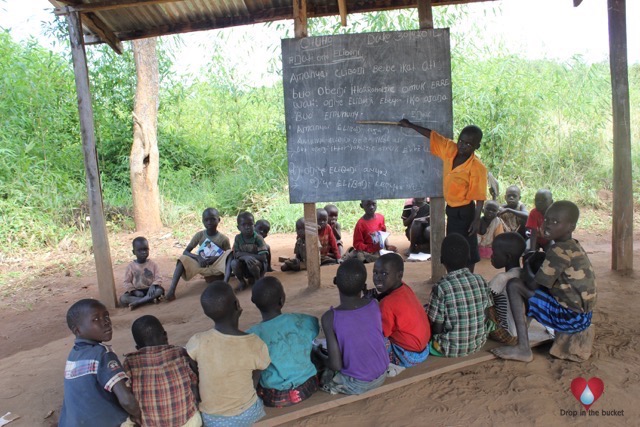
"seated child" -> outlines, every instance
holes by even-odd
[[[332,229],[328,224],[328,212],[324,209],[320,208],[316,210],[318,229],[318,235],[320,246],[320,261],[321,265],[328,265],[337,263],[340,258],[340,252]]]
[[[156,263],[148,259],[149,253],[149,244],[146,238],[142,237],[138,237],[133,240],[132,244],[133,248],[132,252],[136,256],[136,260],[132,262],[127,266],[123,283],[126,292],[120,297],[120,302],[122,306],[127,306],[134,309],[143,304],[153,301],[157,301],[164,293],[164,289],[162,286],[162,277]]]
[[[478,248],[481,259],[490,259],[492,252],[492,245],[496,236],[504,232],[504,225],[501,219],[497,215],[499,210],[499,206],[497,202],[493,200],[489,200],[485,202],[478,232]]]
[[[442,243],[441,252],[441,260],[448,273],[433,286],[430,300],[426,307],[428,316],[431,322],[431,330],[432,334],[431,350],[432,354],[449,357],[462,357],[480,350],[486,341],[489,330],[486,320],[486,311],[492,304],[490,292],[487,282],[478,274],[471,273],[467,267],[469,255],[469,246],[467,240],[461,234],[453,233],[446,236]]]
[[[288,258],[282,259],[283,264],[281,266],[281,271],[300,271],[306,269],[306,259],[305,226],[304,218],[299,218],[296,222],[296,241],[294,249],[295,258]]]
[[[405,201],[405,205],[403,209],[402,218],[405,228],[405,235],[410,242],[409,253],[430,253],[430,207],[425,198],[413,198]]]
[[[535,199],[535,207],[530,212],[526,223],[526,227],[530,232],[530,239],[528,249],[532,251],[537,251],[541,249],[545,251],[550,241],[544,236],[544,220],[545,212],[553,202],[552,193],[546,189],[541,189],[536,192]]]
[[[202,214],[202,222],[205,228],[194,235],[177,262],[169,290],[166,295],[167,302],[175,299],[175,292],[179,281],[181,277],[187,281],[199,274],[203,275],[208,283],[216,276],[221,276],[225,274],[226,261],[231,249],[228,237],[218,231],[217,228],[220,221],[220,216],[217,210],[213,208],[206,208]],[[190,253],[196,248],[198,248],[196,254]]]
[[[504,224],[505,232],[516,232],[522,236],[525,240],[527,239],[526,230],[526,224],[529,214],[524,204],[520,201],[521,197],[521,192],[518,186],[512,185],[507,188],[505,195],[506,204],[502,205],[498,215],[502,220]]]
[[[385,379],[389,360],[382,331],[381,313],[377,301],[361,296],[366,287],[367,272],[364,264],[359,259],[350,259],[339,265],[334,282],[338,288],[340,296],[340,305],[327,311],[322,317],[322,327],[326,337],[328,357],[326,361],[328,370],[322,377],[329,379],[322,384],[322,389],[332,394],[361,394],[382,385]]]
[[[140,423],[141,411],[133,394],[126,384],[128,379],[117,356],[110,347],[101,343],[111,340],[113,330],[108,310],[102,303],[93,299],[83,299],[73,304],[67,312],[67,323],[76,339],[65,366],[64,395],[59,421],[61,427],[74,427],[80,425],[107,427],[126,425],[132,426],[129,417],[136,423]]]
[[[224,281],[228,282],[232,270],[239,282],[240,282],[236,290],[243,290],[252,285],[260,278],[264,275],[267,268],[266,264],[267,260],[268,248],[263,238],[254,230],[254,218],[252,214],[248,212],[241,212],[237,217],[237,226],[240,233],[235,236],[233,248],[233,257],[228,266]]]
[[[386,232],[386,227],[383,215],[376,213],[377,205],[377,201],[373,200],[362,200],[360,206],[365,212],[356,224],[353,236],[353,247],[342,257],[345,259],[356,258],[363,262],[374,262],[379,256],[381,249],[385,249],[396,252],[396,247],[388,244],[387,239],[382,240],[381,232]]]
[[[209,285],[201,295],[201,305],[205,315],[214,321],[214,327],[208,331],[197,333],[189,339],[186,348],[189,354],[198,364],[200,382],[199,389],[201,400],[199,406],[204,427],[228,425],[233,426],[250,426],[265,415],[263,403],[256,393],[255,386],[259,377],[260,371],[268,367],[271,362],[266,344],[256,334],[248,334],[238,329],[239,319],[242,309],[230,285],[222,281],[215,281]]]
[[[254,228],[257,233],[264,239],[266,239],[270,231],[270,224],[266,219],[261,219],[256,222]],[[275,271],[271,268],[271,254],[270,247],[267,243],[268,254],[267,252],[267,272],[271,272]]]
[[[169,345],[166,331],[156,317],[148,315],[136,319],[132,325],[131,329],[138,351],[126,355],[123,364],[124,370],[131,379],[132,390],[141,407],[142,415],[142,426],[176,426],[197,427],[202,425],[201,417],[197,408],[198,394],[198,385],[197,366],[183,347]]]
[[[337,222],[339,214],[338,207],[332,204],[328,204],[323,208],[327,211],[328,217],[328,223],[333,231],[339,250],[340,258],[343,254],[343,244],[341,236],[341,225]]]
[[[510,279],[521,277],[522,269],[520,265],[520,259],[524,252],[526,247],[526,243],[524,239],[520,234],[513,232],[507,232],[497,236],[493,242],[493,252],[491,258],[491,262],[494,268],[499,269],[504,269],[504,271],[496,275],[489,283],[493,300],[493,307],[490,308],[490,319],[496,323],[497,328],[489,333],[489,337],[496,341],[511,345],[515,345],[517,341],[516,335],[515,324],[511,308],[508,302],[506,286]]]
[[[248,329],[248,333],[255,334],[263,340],[268,348],[271,364],[261,374],[257,392],[267,407],[284,407],[293,405],[310,397],[318,388],[317,370],[311,359],[312,344],[319,332],[318,318],[306,314],[282,313],[282,308],[285,302],[285,293],[281,283],[276,277],[264,277],[256,282],[252,289],[251,301],[255,304],[262,314],[262,322]]]
[[[376,297],[380,304],[382,319],[383,334],[388,340],[388,351],[391,364],[404,368],[414,366],[426,360],[429,353],[429,342],[431,335],[429,320],[425,311],[412,289],[402,281],[404,270],[404,262],[400,254],[390,253],[381,256],[375,263],[373,269],[373,279],[377,292]],[[399,370],[390,371],[397,374]]]
[[[537,272],[533,281],[525,282],[520,279],[511,279],[507,285],[507,294],[515,323],[518,339],[517,346],[497,348],[491,351],[500,358],[529,362],[533,360],[533,354],[529,346],[526,316],[535,319],[543,325],[561,333],[570,334],[582,332],[590,326],[594,307],[596,302],[596,287],[594,271],[586,253],[577,240],[573,239],[572,233],[575,229],[579,216],[579,208],[571,201],[559,201],[551,205],[546,211],[544,221],[544,237],[553,242],[546,252],[546,256],[541,268]],[[528,308],[525,313],[525,303]]]

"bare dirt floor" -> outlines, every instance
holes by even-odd
[[[382,395],[369,398],[296,421],[290,425],[315,426],[406,426],[429,425],[440,426],[495,425],[640,425],[640,355],[639,272],[623,275],[610,270],[611,252],[610,233],[575,233],[587,251],[597,274],[598,300],[593,320],[596,330],[596,338],[591,359],[581,364],[555,359],[548,355],[548,345],[535,349],[533,363],[493,360],[435,377]],[[66,327],[65,315],[68,307],[79,298],[98,297],[96,277],[90,262],[70,270],[40,272],[30,288],[28,301],[18,292],[0,299],[0,416],[8,411],[21,416],[9,426],[56,426],[63,395],[63,369],[74,338]],[[188,283],[180,282],[175,302],[145,306],[135,311],[116,309],[111,312],[114,325],[112,345],[119,356],[135,349],[129,326],[138,317],[145,314],[155,314],[165,324],[171,344],[184,345],[192,334],[211,328],[211,322],[202,313],[198,299],[206,284],[203,279],[195,279]],[[287,293],[285,311],[307,313],[319,316],[330,306],[338,303],[338,292],[332,284],[336,266],[328,266],[321,269],[322,285],[318,291],[308,292],[305,273],[270,272],[282,281]],[[177,239],[167,230],[149,237],[153,259],[159,263],[166,285],[170,281],[176,258],[182,251],[189,237]],[[591,414],[580,414],[582,408],[570,391],[571,381],[577,377],[600,377],[604,383],[604,394],[591,407]],[[416,292],[421,301],[426,302],[430,289],[430,262],[405,263],[405,280]],[[112,247],[119,247],[114,270],[117,284],[121,281],[129,255],[127,244],[136,235],[120,233],[112,239]],[[291,256],[295,239],[294,234],[274,234],[267,238],[273,253],[273,268],[278,269],[278,256]],[[250,301],[250,291],[238,294],[242,308],[241,327],[246,328],[260,320],[259,312]],[[484,259],[475,270],[489,280],[498,272]],[[403,252],[408,246],[403,236],[396,236],[393,243]],[[640,268],[640,251],[636,249],[634,259],[636,269]],[[636,234],[635,248],[640,248],[640,235]]]

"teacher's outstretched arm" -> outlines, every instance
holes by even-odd
[[[425,136],[429,139],[430,137],[432,130],[428,128],[417,125],[413,123],[406,119],[403,119],[398,122],[398,126],[412,129]]]

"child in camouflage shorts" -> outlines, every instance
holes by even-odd
[[[591,325],[592,313],[596,300],[596,287],[594,271],[586,253],[577,240],[571,238],[579,217],[579,210],[576,205],[568,201],[560,201],[552,204],[545,213],[543,228],[544,238],[553,241],[546,254],[546,258],[532,281],[527,283],[519,279],[511,279],[507,286],[507,293],[517,330],[518,344],[514,347],[502,347],[492,350],[500,358],[529,362],[533,360],[533,355],[530,349],[524,308],[526,304],[528,308],[526,316],[534,318],[544,325],[564,334],[575,334],[585,330]]]

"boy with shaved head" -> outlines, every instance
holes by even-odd
[[[262,370],[268,367],[270,361],[267,346],[256,334],[248,334],[238,329],[239,319],[242,312],[239,302],[230,285],[223,281],[215,281],[208,286],[201,296],[201,305],[205,315],[214,322],[214,327],[207,331],[195,334],[187,343],[186,348],[191,358],[197,362],[200,376],[199,392],[202,399],[199,406],[204,426],[225,425],[251,425],[265,415],[263,405],[256,393],[255,386]]]
[[[265,405],[271,407],[284,407],[293,405],[307,399],[318,389],[317,370],[311,360],[312,342],[319,332],[319,323],[317,318],[306,314],[282,313],[282,308],[285,302],[285,293],[281,282],[275,277],[262,277],[252,288],[252,301],[262,313],[262,322],[250,328],[246,332],[255,334],[261,338],[267,345],[272,363],[262,372],[258,386],[258,395],[262,398]]]

